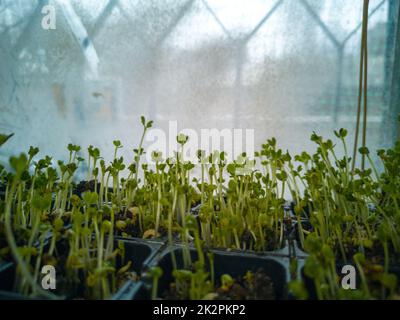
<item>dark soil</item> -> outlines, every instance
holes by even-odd
[[[278,239],[274,235],[275,231],[269,230],[266,235],[264,240],[266,245],[264,251],[272,251],[282,249],[282,247],[279,243]],[[245,243],[247,249],[250,248],[254,248],[255,243],[252,235],[249,230],[245,230],[242,234],[240,238],[241,244]]]
[[[240,283],[235,283],[230,289],[229,291],[225,291],[220,288],[217,289],[218,299],[221,300],[274,300],[276,297],[275,291],[273,283],[269,277],[260,269],[258,271],[252,274],[251,280],[247,280],[241,279]]]
[[[134,219],[133,215],[129,210],[125,210],[123,209],[116,213],[114,219],[115,217],[115,223],[118,221],[124,221],[126,226],[127,227],[121,228],[115,228],[115,231],[118,236],[123,236],[121,235],[126,234],[131,237],[141,237],[142,233],[140,229],[138,221]]]
[[[80,198],[82,194],[83,193],[87,191],[91,191],[91,192],[95,191],[95,184],[95,180],[91,180],[89,181],[81,181],[76,185],[74,186],[73,191],[74,194],[79,196]],[[98,183],[97,189],[96,191],[99,192],[99,188],[100,186]]]
[[[260,269],[253,273],[248,272],[250,276],[244,276],[236,281],[228,288],[224,288],[218,284],[218,287],[215,291],[215,300],[275,300],[276,296],[275,289],[272,280],[265,274],[263,270]],[[177,292],[175,283],[171,283],[169,291],[165,293],[164,299],[169,300],[184,300],[190,297],[182,297],[179,292]],[[191,286],[189,282],[187,286]]]
[[[143,238],[143,231],[141,231],[139,226],[138,217],[134,217],[132,213],[129,210],[123,209],[116,213],[114,218],[115,220],[115,224],[119,221],[125,222],[125,227],[121,228],[115,227],[116,235],[121,236],[126,235],[130,237],[139,238]],[[160,226],[158,232],[157,238],[168,237],[168,230],[164,226]],[[109,217],[105,216],[104,219],[109,219]]]
[[[371,248],[365,248],[364,254],[366,258],[371,264],[378,265],[384,265],[385,260],[384,257],[384,251],[382,245],[379,241],[374,241]],[[400,266],[400,258],[399,254],[396,254],[395,250],[391,244],[388,245],[389,257],[389,265],[394,266]],[[347,243],[345,245],[345,249],[347,253],[347,257],[346,257],[349,261],[353,261],[353,255],[360,252],[360,248]],[[338,253],[340,248],[337,248]],[[339,258],[339,252],[338,256]]]

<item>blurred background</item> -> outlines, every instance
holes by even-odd
[[[293,153],[315,149],[309,138],[313,130],[327,137],[333,137],[333,130],[343,127],[353,134],[356,118],[362,12],[363,0],[61,0],[0,0],[0,132],[16,134],[0,151],[0,162],[6,162],[9,155],[28,150],[30,145],[39,146],[42,155],[49,154],[57,158],[67,158],[66,145],[71,142],[86,147],[90,144],[100,147],[106,159],[112,158],[113,140],[120,139],[125,147],[122,153],[129,159],[133,158],[132,149],[137,146],[141,133],[140,114],[154,121],[154,127],[167,130],[169,120],[178,120],[178,129],[225,128],[254,129],[256,147],[272,136],[277,138],[279,146]],[[399,64],[399,0],[371,0],[369,12],[369,87],[368,144],[372,150],[392,145],[397,134],[396,116],[400,111],[398,94]],[[41,11],[45,5],[55,6],[56,30],[42,29],[42,20],[47,15]],[[353,135],[349,134],[349,150],[353,142]]]

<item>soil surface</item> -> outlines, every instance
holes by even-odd
[[[218,283],[214,294],[212,295],[215,300],[276,300],[276,295],[274,285],[271,279],[267,276],[263,270],[260,269],[255,272],[250,272],[245,276],[241,277],[235,281],[230,287],[222,286]],[[163,299],[170,300],[174,300],[189,299],[189,297],[183,297],[176,289],[176,284],[171,282],[170,289],[165,294]],[[187,286],[191,286],[189,282]]]

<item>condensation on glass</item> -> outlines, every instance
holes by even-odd
[[[125,155],[133,157],[131,149],[138,141],[140,133],[139,116],[143,114],[155,121],[155,127],[167,129],[169,120],[177,120],[179,128],[251,128],[255,129],[256,144],[261,145],[268,137],[275,136],[282,148],[296,152],[313,148],[309,138],[312,130],[331,138],[333,130],[342,127],[354,132],[357,95],[362,7],[362,0],[169,0],[70,0],[2,0],[0,6],[0,132],[14,132],[15,136],[1,151],[1,162],[10,154],[25,150],[31,145],[38,145],[44,154],[66,157],[65,147],[70,141],[85,146],[91,144],[101,147],[106,153],[112,149],[112,140],[118,138],[126,146]],[[388,113],[393,54],[395,11],[397,0],[371,0],[369,28],[369,96],[368,141],[372,149],[391,145],[392,139],[385,130],[389,120]],[[56,8],[56,30],[42,30],[42,7],[49,4]],[[89,53],[77,39],[84,34],[93,48]]]

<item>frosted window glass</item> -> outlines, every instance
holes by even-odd
[[[44,154],[66,157],[65,146],[70,142],[84,145],[93,144],[102,148],[107,158],[113,147],[112,140],[119,138],[126,147],[123,152],[131,157],[132,146],[137,143],[140,135],[139,116],[143,114],[156,121],[154,126],[167,129],[169,120],[178,120],[178,128],[254,128],[258,146],[271,136],[276,136],[281,147],[296,152],[313,147],[308,138],[313,130],[330,137],[334,129],[344,127],[354,132],[360,44],[362,0],[170,0],[166,1],[146,0],[71,0],[72,8],[81,21],[99,59],[97,78],[91,75],[88,60],[57,0],[47,1],[0,1],[0,131],[16,135],[0,152],[0,161],[4,162],[10,154],[25,150],[31,145],[38,145]],[[388,123],[393,120],[388,115],[394,33],[388,33],[398,14],[388,0],[371,0],[369,30],[369,105],[368,140],[372,149],[390,145],[393,141],[384,134]],[[55,6],[57,14],[57,30],[41,29],[41,7],[47,3]]]

